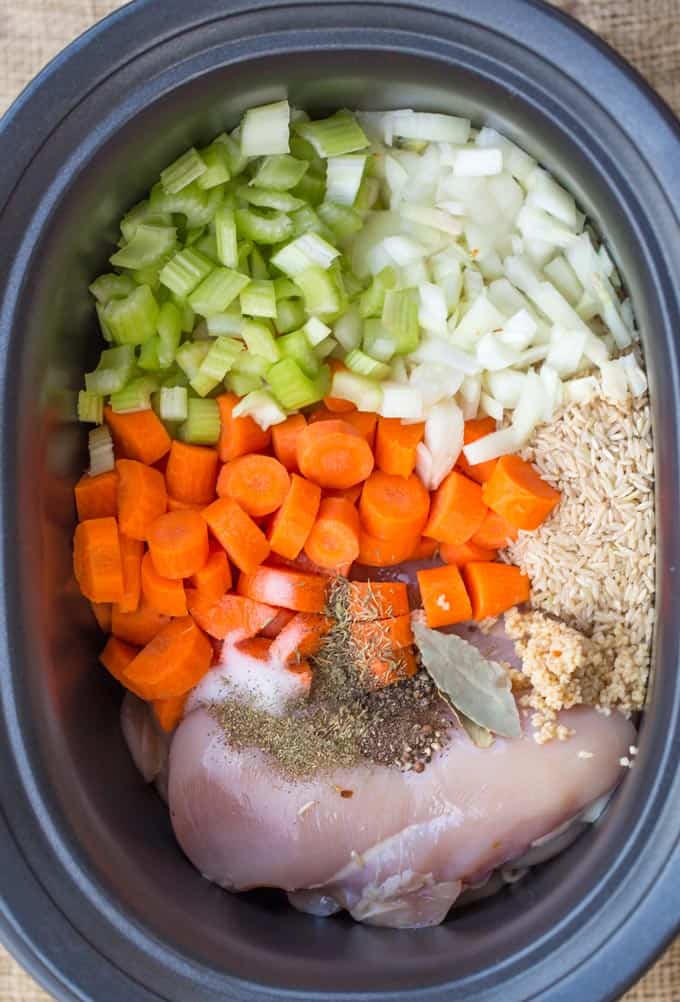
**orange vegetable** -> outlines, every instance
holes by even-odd
[[[149,465],[156,463],[168,452],[171,446],[171,440],[162,422],[151,409],[131,413],[117,414],[108,405],[104,410],[104,419],[110,430],[117,452],[121,457]]]
[[[151,608],[143,599],[136,612],[126,613],[121,612],[118,606],[114,604],[112,608],[111,631],[118,638],[131,644],[142,646],[150,642],[168,622],[168,617]]]
[[[322,641],[332,627],[332,621],[326,616],[308,613],[297,613],[281,631],[273,641],[271,649],[272,655],[287,665],[296,664],[318,652]]]
[[[356,409],[354,404],[349,401],[327,395],[324,399],[324,404],[329,411],[336,413],[349,413]],[[347,371],[345,366],[338,359],[330,359],[328,362],[332,375],[339,371]]]
[[[368,667],[370,672],[381,686],[392,684],[415,675],[419,669],[413,650],[407,647],[393,651],[389,659],[375,658],[371,660]]]
[[[219,498],[203,511],[202,515],[214,535],[240,570],[251,573],[266,559],[270,551],[270,545],[261,530],[233,498]]]
[[[290,559],[282,557],[277,554],[272,554],[269,561],[269,565],[285,567],[295,570],[331,578],[338,576],[347,576],[351,568],[352,564],[344,564],[332,569],[325,568],[320,566],[310,559],[303,550],[296,559]]]
[[[119,475],[118,496],[118,518],[121,532],[135,539],[145,540],[151,523],[166,511],[167,498],[164,477],[158,470],[134,460],[122,459],[115,464]]]
[[[452,564],[418,571],[417,576],[427,624],[431,628],[437,628],[473,619],[472,606],[459,569]]]
[[[359,505],[362,527],[370,534],[378,538],[389,539],[401,539],[408,535],[414,549],[428,518],[430,499],[428,492],[418,477],[414,474],[406,478],[375,471],[364,484]]]
[[[496,459],[473,465],[469,464],[462,451],[456,464],[460,471],[470,478],[481,484],[485,483],[491,477],[496,465]],[[470,420],[465,423],[464,430],[464,446],[496,431],[496,421],[492,418],[487,417],[480,419]]]
[[[376,429],[378,418],[376,414],[370,412],[354,411],[343,416],[343,420],[352,425],[365,439],[372,452],[375,443]]]
[[[323,492],[323,496],[327,498],[343,498],[352,504],[355,505],[361,495],[362,485],[358,484],[343,490],[339,489],[335,490],[328,490]]]
[[[269,446],[271,439],[271,431],[263,431],[251,417],[242,417],[234,418],[231,413],[240,400],[235,394],[227,393],[216,398],[220,409],[221,429],[218,449],[220,461],[227,462],[245,454],[261,452]]]
[[[394,566],[411,558],[418,541],[411,536],[406,534],[401,538],[395,538],[388,540],[382,540],[363,531],[360,534],[360,542],[359,562],[367,566],[376,567]]]
[[[483,487],[483,497],[488,506],[518,529],[531,530],[538,528],[559,502],[561,494],[540,477],[531,464],[516,456],[503,456],[498,459],[493,474]]]
[[[366,479],[373,469],[373,454],[367,442],[353,426],[346,421],[334,420],[310,424],[299,434],[297,449],[298,464],[303,476],[325,488],[348,488]]]
[[[440,556],[444,563],[461,567],[470,562],[492,561],[496,559],[497,553],[495,549],[490,549],[482,547],[470,540],[460,545],[445,543],[440,545]]]
[[[218,455],[215,449],[185,443],[175,440],[171,446],[165,473],[168,494],[176,500],[187,504],[206,505],[215,500],[217,473]]]
[[[123,682],[123,677],[127,669],[138,653],[138,649],[122,641],[114,636],[110,636],[104,648],[99,656],[99,660],[117,681]]]
[[[290,487],[290,477],[284,466],[275,458],[263,455],[252,454],[239,457],[222,466],[217,483],[217,492],[220,497],[230,497],[237,501],[243,510],[253,517],[261,517],[277,510],[283,502]]]
[[[436,540],[425,537],[421,537],[412,554],[410,559],[417,560],[426,560],[434,557],[439,548],[439,544]]]
[[[180,501],[175,498],[168,496],[167,499],[167,511],[191,510],[202,511],[205,505],[196,503],[192,503]]]
[[[73,562],[75,578],[83,595],[93,602],[102,603],[122,601],[124,591],[124,584],[118,527],[115,517],[106,517],[83,521],[77,525],[74,537]]]
[[[529,578],[517,567],[501,563],[473,562],[466,565],[462,571],[471,602],[473,618],[478,621],[488,618],[493,618],[515,606],[529,600],[530,586]]]
[[[399,582],[380,582],[372,581],[364,582],[354,581],[349,584],[349,597],[348,610],[353,620],[360,621],[368,621],[408,615],[409,611],[408,591],[406,584]]]
[[[278,610],[268,605],[238,595],[226,594],[215,602],[205,601],[199,593],[189,591],[187,595],[190,613],[202,629],[212,637],[222,640],[228,638],[236,640],[252,637],[266,628],[276,617]]]
[[[192,689],[209,669],[212,661],[212,644],[190,616],[171,620],[137,655],[123,674],[123,684],[128,685],[144,698],[148,700],[164,699],[181,695]]]
[[[90,605],[95,618],[100,629],[103,633],[107,634],[111,632],[112,607],[111,603],[95,603],[91,602]]]
[[[238,641],[236,645],[237,649],[242,653],[256,660],[268,663],[271,657],[271,649],[273,640],[259,636]]]
[[[312,529],[319,509],[321,498],[321,491],[318,486],[292,473],[290,487],[281,507],[272,520],[269,531],[269,541],[272,551],[291,560],[298,557]]]
[[[156,519],[149,528],[147,539],[150,553],[157,573],[163,577],[178,580],[189,577],[205,565],[209,554],[208,534],[205,520],[201,513],[190,510],[166,512]]]
[[[141,568],[144,546],[142,542],[119,533],[119,537],[123,577],[124,592],[119,604],[120,612],[134,612],[138,608],[141,591]]]
[[[158,574],[153,561],[151,552],[147,552],[144,556],[141,566],[141,583],[144,599],[148,606],[163,615],[173,617],[187,615],[187,607],[185,590],[182,580],[168,578]]]
[[[487,508],[482,498],[482,490],[479,485],[454,469],[445,479],[433,495],[429,518],[422,534],[445,543],[461,544],[471,538],[481,525],[487,512]]]
[[[79,522],[95,518],[112,517],[117,516],[117,503],[118,475],[116,470],[105,472],[93,477],[88,474],[84,474],[75,486],[74,491],[78,517]]]
[[[488,510],[483,522],[479,528],[470,539],[470,543],[488,550],[494,550],[506,547],[511,542],[516,540],[518,536],[518,530],[495,512]]]
[[[384,473],[408,478],[415,470],[417,445],[422,441],[424,432],[424,423],[403,424],[399,418],[389,418],[379,417],[376,435],[375,451],[376,465]]]
[[[413,637],[410,614],[367,622],[354,622],[351,627],[352,639],[359,650],[374,650],[386,647],[397,648],[407,647],[413,645]]]
[[[232,578],[230,565],[226,553],[221,549],[210,553],[207,561],[202,568],[190,576],[189,582],[190,586],[198,591],[202,600],[209,601],[217,601],[232,587]]]
[[[272,442],[274,453],[279,462],[290,472],[298,472],[297,453],[297,441],[300,433],[306,426],[307,422],[303,414],[293,414],[283,422],[273,426],[271,430]]]
[[[325,577],[274,567],[261,567],[251,574],[241,574],[238,583],[238,591],[240,595],[270,605],[291,609],[295,611],[321,613],[325,607],[327,581]]]
[[[153,700],[151,704],[154,715],[158,723],[162,730],[168,733],[173,732],[182,719],[187,699],[187,693],[181,695],[162,699]]]
[[[327,498],[321,501],[317,518],[305,543],[304,550],[306,554],[313,562],[322,567],[332,569],[354,562],[359,552],[359,538],[360,528],[359,515],[354,505],[344,498]]]
[[[287,625],[296,615],[293,611],[284,609],[279,609],[275,617],[261,631],[261,635],[266,638],[271,639],[276,638]]]

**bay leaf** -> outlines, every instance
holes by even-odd
[[[463,714],[480,727],[502,736],[510,738],[520,737],[521,732],[520,716],[512,693],[509,675],[502,666],[483,657],[476,647],[454,634],[447,634],[428,628],[421,617],[413,615],[414,635],[424,666],[444,697],[458,712]]]
[[[494,741],[494,736],[488,728],[479,725],[463,714],[458,711],[457,715],[459,723],[475,746],[482,749],[486,749],[492,745]]]

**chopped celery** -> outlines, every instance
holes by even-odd
[[[378,179],[374,177],[364,176],[355,199],[354,208],[360,212],[364,213],[374,208],[379,198],[380,192],[380,183]]]
[[[318,205],[323,201],[326,191],[326,182],[324,177],[309,172],[304,175],[300,181],[292,191],[293,195],[303,200],[309,205],[314,206]]]
[[[226,149],[228,167],[232,178],[242,173],[248,164],[248,157],[244,156],[241,150],[240,143],[236,141],[233,137],[223,132],[214,140],[214,144],[220,144]]]
[[[100,426],[88,432],[88,447],[90,464],[88,474],[93,477],[105,472],[115,469],[115,459],[113,442],[108,426]]]
[[[340,156],[364,149],[369,145],[369,141],[355,118],[349,112],[341,111],[327,119],[308,122],[298,122],[293,126],[295,133],[308,141],[314,148],[319,156],[324,158]]]
[[[323,341],[332,333],[331,328],[324,323],[317,317],[311,317],[305,324],[303,328],[308,341],[312,347],[315,347]]]
[[[223,337],[219,337],[214,340],[199,367],[198,371],[191,379],[191,386],[200,397],[206,396],[225,376],[232,367],[237,357],[243,350],[242,343],[234,339]]]
[[[161,172],[161,183],[165,192],[171,195],[177,194],[204,174],[207,169],[206,164],[196,149],[192,147],[169,166]]]
[[[360,213],[352,207],[328,201],[321,204],[318,208],[318,215],[338,240],[345,240],[359,232],[363,225],[363,219]]]
[[[194,248],[187,248],[174,255],[165,265],[160,273],[160,280],[163,285],[181,298],[185,298],[210,274],[214,267],[213,263],[204,255]]]
[[[281,356],[280,343],[282,339],[276,339],[269,328],[265,323],[247,319],[242,326],[242,336],[248,350],[255,355],[265,358],[271,363],[278,361]]]
[[[418,323],[419,305],[419,297],[418,290],[413,288],[396,291],[391,289],[386,291],[382,317],[383,324],[395,339],[395,350],[397,354],[408,354],[417,348],[419,341],[419,327]]]
[[[331,387],[331,395],[354,403],[358,410],[366,412],[377,412],[381,406],[383,392],[379,382],[346,370],[338,370],[333,376]]]
[[[287,215],[280,213],[275,213],[267,216],[250,209],[243,208],[235,211],[236,224],[239,235],[260,244],[274,244],[281,243],[290,238],[293,232],[293,225],[291,220]]]
[[[176,228],[172,226],[157,226],[144,223],[139,225],[132,239],[119,250],[110,257],[110,263],[116,267],[132,269],[139,269],[151,266],[175,247],[177,234]]]
[[[251,278],[256,281],[265,281],[269,280],[269,271],[267,263],[261,251],[254,245],[249,257]]]
[[[193,310],[202,316],[207,317],[219,313],[223,313],[250,281],[249,277],[222,266],[212,271],[190,295],[188,300]]]
[[[280,423],[286,420],[287,415],[270,393],[264,390],[256,390],[245,396],[233,409],[233,416],[237,418],[249,416],[265,431],[273,425]]]
[[[338,347],[337,341],[333,338],[329,336],[315,346],[314,351],[317,358],[322,361],[329,357]]]
[[[252,182],[256,187],[281,191],[286,191],[296,186],[308,170],[309,164],[304,160],[298,160],[288,154],[273,156],[267,156],[260,164],[253,178]]]
[[[228,391],[236,394],[237,396],[242,397],[254,391],[262,388],[263,384],[262,378],[254,374],[244,373],[233,370],[227,374],[225,381],[225,385]]]
[[[293,411],[310,405],[322,399],[324,395],[323,388],[314,380],[306,376],[293,358],[286,358],[274,364],[267,372],[267,378],[273,394],[284,409]]]
[[[121,220],[120,228],[124,241],[129,242],[133,238],[139,226],[143,223],[164,226],[172,226],[172,217],[170,213],[162,212],[156,208],[152,207],[149,200],[145,200],[136,204]]]
[[[238,261],[238,253],[236,224],[233,210],[226,206],[221,206],[215,217],[215,233],[218,259],[222,265],[231,268],[237,267]]]
[[[182,322],[180,311],[172,301],[166,301],[161,305],[157,322],[158,340],[158,364],[161,369],[167,368],[173,363],[180,343]]]
[[[396,343],[394,336],[387,331],[380,319],[371,318],[364,321],[363,330],[363,349],[370,356],[382,362],[389,362],[395,353]]]
[[[173,294],[172,301],[179,311],[181,320],[181,329],[182,333],[188,334],[193,331],[196,322],[194,312],[186,300]]]
[[[259,207],[272,209],[287,213],[300,209],[305,205],[304,201],[287,192],[268,188],[258,188],[242,185],[237,190],[238,197],[251,204]]]
[[[220,263],[218,255],[217,239],[216,234],[208,231],[204,233],[195,246],[196,250],[206,257],[215,265]]]
[[[136,285],[146,285],[155,293],[160,292],[160,272],[167,262],[172,257],[173,249],[170,252],[163,256],[156,262],[149,266],[131,271],[131,276]]]
[[[270,359],[255,354],[249,351],[243,351],[238,355],[233,367],[233,371],[253,376],[264,377],[267,373],[272,364]]]
[[[380,380],[388,378],[391,372],[390,367],[384,363],[373,358],[360,349],[354,349],[345,356],[344,363],[347,368],[353,372],[371,379]]]
[[[97,368],[94,372],[85,374],[85,390],[96,395],[106,396],[122,388],[130,377],[133,370],[135,361],[134,350],[131,345],[124,345],[119,347],[102,351]]]
[[[88,423],[101,424],[103,420],[103,397],[85,390],[81,390],[78,394],[77,409],[78,420],[83,423]]]
[[[161,345],[160,339],[157,335],[145,341],[141,347],[137,363],[140,369],[147,371],[154,372],[159,371],[161,367],[159,354]]]
[[[345,351],[349,351],[359,346],[362,339],[362,323],[358,307],[353,305],[333,324],[333,334],[340,345]]]
[[[247,110],[241,122],[240,132],[241,150],[244,156],[253,157],[284,154],[289,152],[289,140],[290,108],[288,101],[284,100]]]
[[[203,361],[210,350],[210,341],[196,341],[194,342],[185,342],[178,350],[176,354],[176,363],[186,375],[189,380],[192,380],[197,374]]]
[[[294,157],[319,165],[323,164],[316,151],[313,146],[309,142],[298,135],[293,134],[290,138],[290,152]]]
[[[277,315],[276,297],[273,282],[269,280],[254,280],[240,293],[240,300],[241,310],[244,315],[274,319]]]
[[[309,232],[297,237],[274,254],[270,263],[289,276],[293,278],[314,266],[325,270],[329,268],[334,260],[340,256],[340,252],[321,236],[313,232]]]
[[[113,334],[106,320],[105,313],[105,306],[97,301],[95,308],[101,333],[104,340],[110,343],[113,339]],[[132,286],[133,290],[135,286],[133,281]]]
[[[155,334],[159,310],[158,304],[150,288],[146,284],[137,288],[128,296],[123,299],[111,300],[104,309],[104,316],[115,340],[120,344],[140,344]]]
[[[181,387],[188,388],[189,384],[189,380],[187,376],[177,365],[173,365],[170,371],[162,378],[161,387],[172,388]]]
[[[196,244],[205,236],[206,230],[206,226],[194,227],[196,228],[187,229],[184,243],[187,248]]]
[[[238,251],[238,262],[237,269],[241,271],[244,274],[249,274],[249,259],[255,245],[249,241],[244,241],[239,242]]]
[[[242,328],[243,322],[240,306],[238,302],[234,302],[228,310],[223,313],[214,314],[210,317],[206,318],[206,324],[209,335],[214,336],[226,335],[233,336],[240,336]]]
[[[306,205],[291,214],[291,218],[293,225],[293,234],[295,238],[311,232],[315,232],[323,236],[328,232],[328,228],[317,213],[311,206]]]
[[[302,290],[306,311],[313,315],[331,315],[337,313],[341,305],[341,296],[333,276],[320,267],[313,267],[296,275],[296,281]]]
[[[192,184],[177,194],[168,194],[160,183],[151,188],[149,203],[152,211],[162,213],[177,213],[185,215],[189,226],[203,225],[204,221],[203,217],[207,210],[209,202],[209,192],[200,189],[196,184]]]
[[[380,317],[383,311],[386,291],[396,286],[397,276],[393,267],[389,266],[373,277],[370,286],[360,295],[359,307],[362,318],[375,317]]]
[[[312,378],[318,375],[319,369],[319,361],[303,330],[301,329],[279,337],[276,342],[277,346],[284,358],[291,358],[295,360],[305,375]]]
[[[159,416],[164,421],[182,421],[186,420],[188,413],[188,395],[186,387],[161,387],[159,393]]]
[[[284,276],[281,276],[273,280],[275,294],[277,301],[283,299],[293,299],[302,297],[302,293],[298,286],[290,279]]]
[[[200,155],[206,166],[205,172],[199,176],[197,184],[200,188],[205,190],[210,189],[229,181],[231,176],[229,168],[229,154],[223,143],[213,142],[210,146],[200,151]]]
[[[277,301],[277,314],[275,322],[277,331],[282,334],[287,333],[301,326],[305,321],[306,317],[304,305],[300,299],[284,299]]]
[[[135,284],[129,275],[120,275],[113,273],[100,275],[89,287],[89,290],[100,304],[106,305],[112,299],[124,298],[134,290]]]
[[[110,404],[115,413],[129,413],[151,409],[151,395],[158,387],[157,381],[149,375],[144,375],[132,380],[120,390],[111,394]]]
[[[215,445],[220,437],[220,417],[219,406],[216,400],[211,399],[189,398],[187,402],[187,419],[179,428],[178,435],[181,440],[191,444],[206,445]]]
[[[367,159],[365,155],[347,155],[333,157],[328,160],[326,180],[327,184],[326,201],[349,207],[353,205],[361,184]]]
[[[343,273],[343,279],[348,299],[352,300],[358,297],[365,289],[365,283],[350,271],[345,270]]]

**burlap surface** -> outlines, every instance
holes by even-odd
[[[616,48],[641,71],[676,111],[680,113],[680,0],[555,0],[555,5],[579,18]],[[115,0],[0,0],[0,114],[35,73],[70,41],[99,19],[122,5]],[[636,987],[626,994],[624,1002],[680,1002],[680,941],[678,941]],[[0,947],[0,1002],[44,1002],[49,999]]]

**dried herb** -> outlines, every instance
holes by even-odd
[[[494,741],[494,736],[488,728],[479,725],[462,713],[458,713],[458,717],[460,724],[472,742],[478,747],[484,749],[490,747]]]

